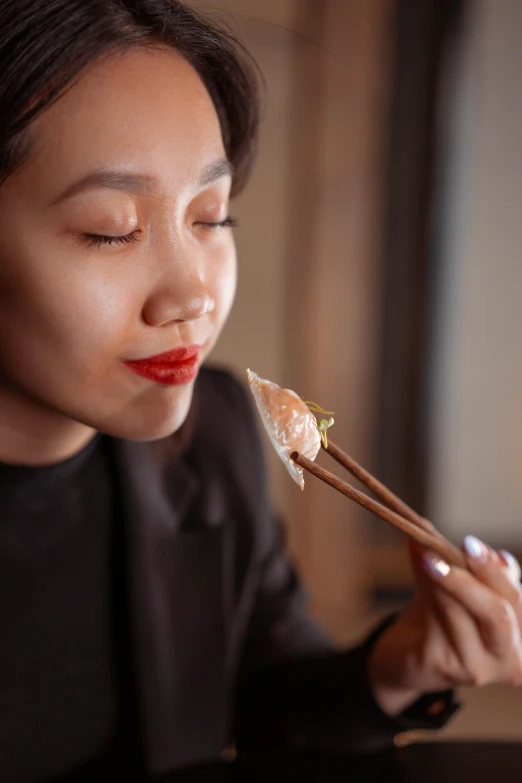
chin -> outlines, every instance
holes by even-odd
[[[109,420],[105,420],[96,424],[95,428],[105,434],[123,439],[137,441],[153,441],[163,439],[172,435],[181,428],[186,419],[190,409],[193,392],[193,383],[189,387],[183,388],[183,393],[172,398],[168,395],[163,399],[152,401],[141,401],[128,407],[124,414],[120,413]]]
[[[183,416],[182,418],[174,420],[159,422],[149,426],[145,424],[141,424],[134,426],[126,426],[122,427],[119,433],[106,433],[115,435],[120,438],[128,440],[146,442],[159,440],[167,438],[179,430],[187,417]]]

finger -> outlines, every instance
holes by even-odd
[[[425,555],[434,554],[418,543],[410,539],[409,546],[411,563],[418,593],[422,598],[431,608],[435,609],[433,597],[434,588],[438,580],[433,578],[433,574],[426,568],[425,559]]]
[[[520,583],[522,575],[522,570],[520,564],[516,558],[509,552],[505,550],[500,550],[499,554],[502,560],[509,570],[510,576],[515,584]]]
[[[485,543],[473,536],[465,536],[463,550],[470,569],[478,579],[500,595],[508,600],[515,612],[519,626],[522,630],[522,585],[513,579],[513,572],[514,568],[511,564],[506,567],[505,561]]]
[[[426,571],[437,584],[457,601],[474,619],[478,626],[485,645],[493,654],[500,658],[508,656],[519,656],[522,649],[518,619],[512,605],[506,598],[490,588],[469,571],[455,567],[451,567],[436,554],[427,552],[422,558]]]
[[[480,629],[474,619],[464,607],[446,591],[427,573],[423,563],[423,556],[427,550],[415,542],[410,541],[410,553],[418,594],[439,628],[442,639],[439,649],[438,658],[442,663],[443,674],[448,677],[452,685],[473,684],[476,679],[473,674],[477,665],[484,671],[485,665],[483,659],[485,651]]]
[[[428,550],[413,539],[408,539],[408,546],[413,573],[419,594],[431,605],[431,600],[433,589],[433,580],[427,572],[424,563],[423,559]]]
[[[491,671],[492,656],[485,646],[480,629],[475,620],[458,601],[434,583],[431,596],[432,611],[444,635],[446,648],[442,651],[445,671],[452,677],[454,685],[471,685],[476,684],[480,677],[486,680]]]

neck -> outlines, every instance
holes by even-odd
[[[70,458],[83,449],[96,434],[94,429],[67,417],[60,412],[25,399],[21,396],[8,393],[5,389],[0,389],[0,462],[16,465],[41,466],[55,464]]]

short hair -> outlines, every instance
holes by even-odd
[[[181,54],[196,70],[212,99],[219,121],[226,154],[233,167],[232,195],[236,195],[246,184],[255,154],[259,121],[259,74],[256,64],[243,46],[228,30],[179,0],[2,0],[0,34],[0,185],[27,159],[30,149],[28,130],[33,120],[54,102],[74,83],[85,67],[98,58],[124,49],[169,47]]]

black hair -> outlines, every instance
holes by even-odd
[[[225,149],[234,171],[232,194],[237,194],[246,183],[255,153],[259,120],[259,84],[257,66],[244,48],[227,30],[178,0],[2,0],[0,30],[0,185],[24,162],[30,151],[29,127],[32,121],[55,101],[73,84],[84,68],[96,59],[118,51],[135,47],[171,47],[181,54],[195,69],[205,85],[217,112]]]

